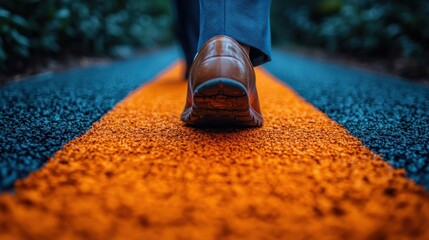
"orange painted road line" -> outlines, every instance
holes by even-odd
[[[15,185],[16,194],[3,194],[0,198],[0,239],[26,238],[57,239],[62,238],[127,239],[312,239],[429,239],[429,196],[421,187],[404,177],[404,171],[394,169],[364,146],[340,126],[261,69],[257,70],[259,90],[265,125],[258,129],[195,129],[184,126],[178,119],[184,105],[186,84],[180,77],[183,65],[177,64],[163,74],[155,81],[135,91],[108,113],[85,134],[65,145],[43,168]]]

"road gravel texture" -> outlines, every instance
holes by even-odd
[[[429,189],[429,87],[390,76],[372,73],[361,69],[353,69],[313,59],[278,51],[273,51],[273,61],[266,65],[267,69],[277,77],[286,83],[308,101],[325,113],[332,119],[343,126],[373,151],[381,156],[395,167],[405,169],[408,177]]]
[[[83,134],[91,127],[92,123],[98,120],[118,102],[143,83],[153,78],[157,73],[170,64],[178,57],[177,52],[170,49],[130,60],[88,68],[80,68],[65,72],[43,74],[17,83],[13,83],[0,87],[0,192],[4,191],[13,190],[13,184],[17,179],[25,177],[31,172],[37,170],[65,144],[71,140]]]
[[[429,197],[422,187],[405,177],[404,170],[394,168],[366,147],[341,126],[262,69],[257,69],[257,74],[261,104],[266,123],[262,128],[244,129],[198,129],[187,127],[178,119],[185,102],[186,82],[181,79],[183,65],[176,64],[162,74],[153,82],[135,91],[94,124],[84,135],[68,143],[41,169],[15,184],[15,194],[6,193],[0,196],[0,239],[65,239],[69,238],[104,239],[329,239],[429,239]]]

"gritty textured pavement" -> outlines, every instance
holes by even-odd
[[[341,124],[356,137],[360,139],[365,145],[388,161],[396,168],[402,168],[406,170],[407,176],[429,189],[429,88],[424,86],[386,76],[370,73],[360,70],[355,70],[281,52],[275,50],[272,62],[266,65],[267,69],[290,86],[309,102],[324,112],[332,119]]]
[[[42,75],[16,83],[12,83],[0,88],[0,191],[9,190],[16,179],[25,177],[32,171],[38,169],[58,150],[67,142],[79,136],[88,130],[93,122],[96,121],[121,100],[132,90],[151,78],[178,57],[177,51],[167,50],[136,59],[124,61],[88,69],[77,69],[63,73]]]
[[[429,239],[429,196],[421,187],[404,177],[404,170],[396,170],[364,146],[345,129],[264,72],[257,72],[261,105],[266,122],[262,128],[244,129],[195,129],[185,126],[178,118],[184,105],[186,82],[181,79],[182,72],[179,66],[175,66],[158,80],[136,91],[117,105],[81,137],[66,144],[43,168],[15,184],[16,193],[0,195],[0,239],[10,239],[202,239],[206,240],[217,239]]]

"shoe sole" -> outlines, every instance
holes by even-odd
[[[234,80],[223,78],[218,78],[206,82],[197,87],[194,91],[194,105],[184,110],[182,114],[181,119],[188,125],[203,127],[261,127],[263,122],[261,115],[253,109],[249,102],[248,93],[244,85]]]

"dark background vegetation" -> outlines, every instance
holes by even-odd
[[[171,29],[171,0],[5,0],[0,0],[0,71],[5,74],[24,70],[35,63],[57,58],[62,55],[107,57],[105,56],[125,57],[133,54],[135,49],[151,49],[170,44],[174,39]],[[273,43],[279,45],[291,45],[321,49],[328,52],[339,53],[354,57],[394,59],[406,59],[412,62],[416,72],[428,66],[429,44],[429,0],[272,0],[272,31]]]
[[[1,71],[5,72],[23,69],[30,63],[36,61],[45,61],[44,56],[55,57],[62,54],[85,55],[104,57],[109,56],[125,57],[131,55],[134,48],[143,49],[152,48],[170,43],[173,38],[171,29],[170,0],[0,0],[0,55]]]

